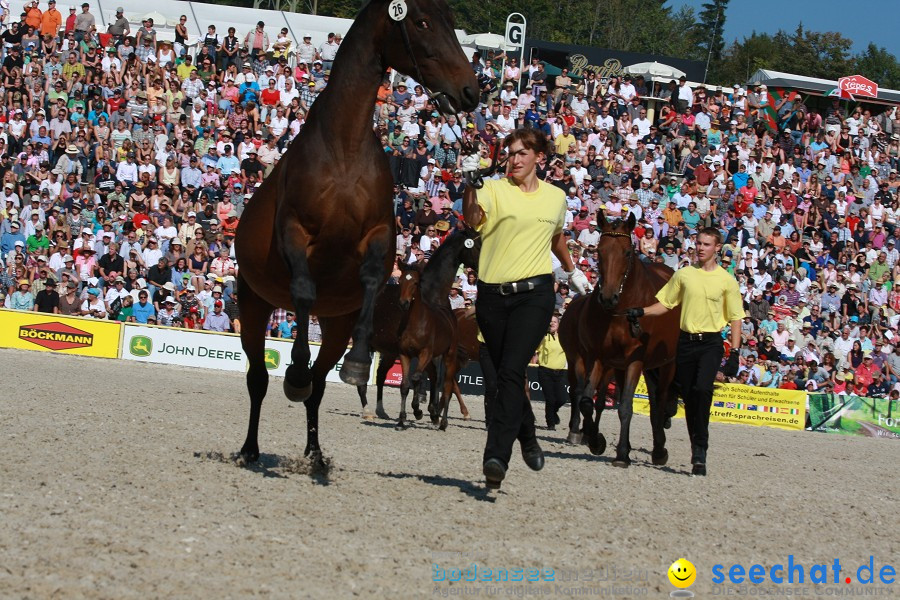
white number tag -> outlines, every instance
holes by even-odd
[[[402,21],[407,16],[408,10],[405,0],[392,0],[389,5],[389,16],[396,21]]]

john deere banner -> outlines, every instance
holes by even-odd
[[[828,394],[809,394],[809,419],[807,429],[814,431],[871,437],[900,439],[900,400]]]
[[[66,317],[44,313],[7,310],[0,310],[0,347],[14,348],[107,358],[118,358],[121,324],[117,322],[85,318]]]
[[[192,330],[125,324],[121,358],[128,360],[236,371],[244,371],[245,361],[239,338],[235,335],[207,333]]]
[[[805,422],[806,393],[801,391],[764,388],[734,384],[717,384],[714,391],[710,420],[716,422],[746,424],[796,430],[803,430]],[[634,402],[634,411],[640,414],[650,415],[646,387],[642,378],[636,391]],[[679,407],[677,417],[684,418],[683,407]]]
[[[161,327],[125,324],[121,358],[129,360],[244,372],[247,368],[247,362],[238,335]],[[283,376],[290,361],[291,340],[266,339],[265,363],[271,375]],[[341,362],[325,377],[328,382],[340,382],[339,371]],[[319,346],[311,343],[311,363],[318,357]]]

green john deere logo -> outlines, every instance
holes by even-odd
[[[280,352],[277,350],[266,348],[264,355],[264,362],[268,370],[273,370],[278,368],[280,364]]]
[[[140,357],[146,357],[151,355],[153,345],[152,339],[146,336],[136,336],[131,339],[129,350],[132,355]]]

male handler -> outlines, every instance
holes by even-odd
[[[684,400],[687,425],[692,447],[692,475],[706,476],[706,455],[708,447],[708,427],[715,377],[721,363],[724,351],[721,331],[730,321],[731,327],[731,350],[724,372],[736,372],[741,341],[741,323],[744,313],[739,287],[734,277],[717,264],[717,257],[722,245],[722,235],[716,228],[705,228],[699,233],[696,248],[698,259],[696,264],[680,269],[656,295],[658,302],[648,307],[628,309],[625,314],[631,322],[642,316],[659,316],[681,304],[680,333],[676,357],[676,378]]]

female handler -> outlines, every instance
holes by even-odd
[[[535,165],[551,153],[548,143],[538,129],[518,129],[504,139],[504,147],[508,150],[507,178],[485,181],[482,189],[476,189],[478,183],[467,186],[464,196],[464,214],[466,221],[482,233],[482,244],[478,273],[477,320],[497,373],[498,389],[485,447],[483,471],[489,488],[498,489],[508,469],[514,441],[519,440],[524,461],[532,470],[540,470],[544,463],[543,453],[536,440],[534,416],[524,391],[525,373],[528,364],[547,329],[554,307],[554,294],[550,250],[557,256],[569,276],[571,286],[579,293],[587,293],[589,285],[585,276],[574,267],[562,234],[566,205],[564,192],[538,179]]]
[[[704,228],[699,233],[696,247],[698,262],[680,269],[656,295],[658,302],[649,307],[628,309],[625,314],[631,322],[642,316],[659,316],[681,304],[680,333],[676,354],[676,379],[684,400],[687,425],[692,447],[692,474],[706,476],[706,457],[708,446],[708,428],[714,381],[724,353],[721,331],[730,321],[731,329],[731,348],[725,372],[736,372],[741,341],[741,323],[744,313],[739,287],[735,278],[717,264],[717,257],[722,245],[722,235],[716,228]]]
[[[545,417],[548,430],[555,430],[555,426],[561,423],[558,412],[568,401],[568,395],[566,391],[567,372],[566,367],[566,358],[558,337],[559,317],[554,315],[551,319],[548,331],[541,341],[537,351],[538,377],[545,398]]]

